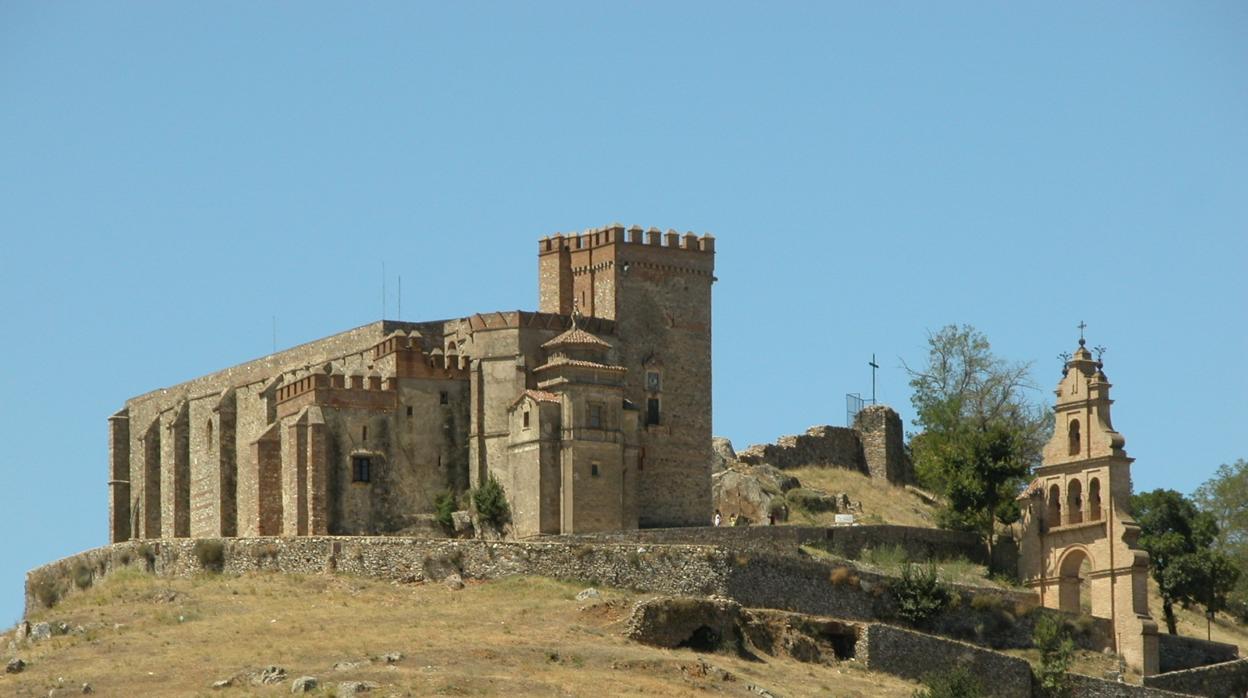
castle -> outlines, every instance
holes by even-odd
[[[538,243],[539,310],[492,312],[444,321],[404,322],[383,320],[131,399],[110,420],[110,539],[400,534],[430,515],[440,492],[459,493],[492,477],[502,484],[510,503],[514,536],[705,524],[711,517],[711,289],[714,279],[714,237],[614,225],[575,234],[544,237]]]

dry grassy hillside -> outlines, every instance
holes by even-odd
[[[19,647],[18,654],[30,664],[21,674],[0,674],[0,695],[46,696],[53,687],[77,691],[85,681],[100,695],[289,695],[294,678],[309,674],[321,680],[317,695],[346,695],[342,682],[373,682],[377,686],[366,695],[662,695],[758,696],[763,695],[910,696],[918,686],[889,676],[867,673],[848,661],[834,666],[804,664],[788,659],[744,660],[734,656],[652,648],[628,641],[620,634],[636,594],[604,589],[599,600],[577,601],[574,596],[584,586],[536,578],[512,578],[451,590],[440,584],[395,584],[346,576],[206,575],[191,579],[164,579],[126,570],[30,619],[67,623],[70,633]],[[268,665],[282,665],[288,674],[279,684],[253,685],[246,676]],[[212,690],[212,682],[237,676],[232,687]],[[403,659],[388,664],[383,657],[397,651]]]
[[[803,487],[816,489],[829,493],[845,493],[855,502],[861,502],[863,511],[859,519],[862,523],[881,523],[925,527],[935,527],[935,509],[909,490],[849,469],[817,466],[808,466],[785,471],[800,481]],[[800,525],[832,525],[835,514],[830,512],[809,513],[795,508],[788,523]]]

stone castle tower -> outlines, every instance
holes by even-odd
[[[1091,590],[1086,601],[1092,615],[1113,620],[1116,647],[1128,663],[1147,676],[1158,672],[1158,631],[1147,605],[1148,554],[1135,545],[1141,530],[1127,510],[1132,490],[1130,467],[1133,460],[1124,452],[1125,438],[1114,430],[1110,416],[1110,386],[1101,362],[1093,359],[1081,337],[1077,350],[1066,364],[1056,391],[1054,434],[1046,446],[1035,478],[1021,497],[1023,510],[1019,572],[1025,584],[1038,592],[1044,606],[1079,613],[1083,584]]]
[[[627,370],[623,384],[623,398],[640,410],[637,498],[653,504],[639,516],[641,526],[682,526],[706,523],[710,512],[711,412],[711,289],[714,278],[714,238],[691,235],[616,226],[588,236],[555,237],[539,241],[539,273],[540,311],[565,315],[577,310],[588,316],[614,321],[619,336],[630,338],[620,348],[619,361]]]
[[[505,485],[517,536],[705,523],[710,519],[711,308],[714,238],[613,225],[574,235],[556,235],[539,241],[540,311],[492,312],[433,322],[377,322],[130,399],[110,420],[110,539],[219,536],[402,534],[426,524],[440,492],[459,493],[491,476]]]

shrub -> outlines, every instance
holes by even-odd
[[[193,547],[193,553],[203,569],[210,572],[221,572],[224,566],[224,545],[222,541],[213,539],[201,539],[196,541]]]
[[[472,502],[478,516],[481,520],[489,523],[496,528],[500,528],[509,521],[510,511],[503,486],[491,475],[481,486],[475,489],[472,494]]]
[[[84,590],[91,586],[93,581],[93,576],[90,567],[80,560],[75,565],[72,571],[72,578],[75,585],[79,590]]]
[[[898,569],[908,565],[910,561],[908,552],[902,546],[894,544],[877,547],[863,548],[858,558],[872,565],[885,569]]]
[[[838,566],[832,570],[829,577],[829,581],[835,586],[850,586],[855,587],[859,586],[859,578],[854,574],[852,569],[842,566]]]
[[[453,513],[456,509],[456,500],[454,496],[451,492],[441,492],[434,497],[435,512],[435,521],[447,532],[453,531],[454,527]]]
[[[58,580],[53,576],[49,574],[42,574],[32,580],[32,590],[39,603],[46,608],[52,608],[60,599],[62,591]]]
[[[897,605],[897,615],[913,625],[922,626],[941,612],[948,606],[951,594],[947,588],[940,582],[934,565],[930,563],[923,566],[907,564],[903,569],[901,578],[893,584],[892,589]]]
[[[1039,664],[1035,671],[1037,681],[1042,695],[1055,697],[1068,695],[1069,687],[1067,672],[1072,662],[1075,647],[1068,630],[1062,621],[1050,614],[1044,614],[1038,618],[1033,629],[1032,642],[1041,654]]]
[[[924,679],[924,689],[915,692],[915,698],[978,698],[983,695],[983,689],[977,678],[967,669],[962,666],[956,666],[946,673],[930,675]]]
[[[137,555],[145,560],[147,568],[150,571],[154,569],[155,561],[155,551],[152,546],[147,543],[142,543],[137,547],[136,552]]]
[[[986,593],[977,593],[972,596],[970,605],[972,609],[984,611],[998,611],[1003,609],[1005,604],[1005,599],[998,595]]]

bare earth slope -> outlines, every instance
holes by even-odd
[[[294,678],[310,674],[320,680],[320,695],[344,695],[342,682],[372,682],[378,685],[367,695],[641,695],[910,696],[918,686],[889,676],[868,673],[849,661],[831,665],[804,664],[785,658],[751,662],[732,655],[652,648],[628,641],[620,634],[636,594],[603,589],[601,598],[577,602],[575,595],[584,586],[538,578],[514,578],[472,584],[457,592],[439,584],[395,584],[340,575],[295,576],[275,574],[205,575],[191,579],[166,579],[126,570],[28,620],[67,624],[69,633],[15,648],[28,665],[20,674],[0,674],[0,695],[46,696],[53,687],[76,692],[86,682],[100,695],[289,695]],[[269,664],[284,667],[287,678],[271,685],[255,685],[249,678]],[[233,686],[213,691],[212,683],[234,677]],[[0,638],[0,647],[9,648],[12,632]],[[386,663],[389,653],[402,653],[400,661]]]

